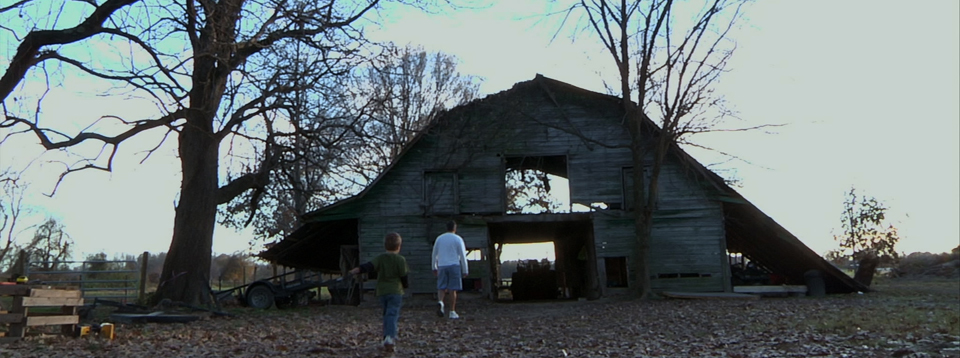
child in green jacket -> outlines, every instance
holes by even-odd
[[[408,287],[407,277],[409,269],[405,259],[399,252],[402,242],[401,236],[397,233],[389,233],[384,240],[384,245],[386,252],[377,256],[371,261],[351,270],[351,274],[375,272],[377,276],[376,295],[383,308],[383,348],[392,352],[397,339],[397,327],[404,289]]]

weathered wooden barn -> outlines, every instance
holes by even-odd
[[[469,250],[480,252],[480,260],[471,265],[478,286],[490,294],[498,284],[498,245],[513,243],[554,242],[556,255],[555,274],[560,295],[571,297],[595,297],[635,285],[635,235],[630,195],[633,165],[618,97],[593,92],[538,75],[532,80],[516,84],[513,88],[447,111],[401,153],[400,157],[366,189],[353,197],[305,215],[306,224],[259,256],[285,266],[338,272],[358,260],[365,261],[382,252],[382,238],[387,232],[398,231],[404,238],[402,252],[411,267],[411,292],[435,293],[435,283],[429,260],[433,239],[444,231],[444,222],[454,218]],[[650,250],[650,275],[653,291],[733,292],[735,258],[746,258],[785,284],[804,284],[804,274],[813,269],[821,272],[827,293],[866,290],[822,258],[736,192],[719,177],[677,147],[667,157],[661,175]],[[507,173],[529,169],[567,179],[570,207],[555,213],[525,214],[508,210]]]

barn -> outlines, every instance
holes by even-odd
[[[382,237],[389,232],[398,232],[405,238],[401,253],[408,258],[412,293],[436,292],[429,259],[434,238],[444,231],[445,222],[456,219],[472,258],[469,285],[495,299],[501,285],[499,254],[504,244],[552,242],[557,261],[540,269],[550,272],[547,296],[565,298],[600,297],[635,288],[636,242],[631,199],[633,164],[619,98],[590,91],[539,75],[504,91],[455,108],[440,115],[377,179],[357,195],[304,215],[301,228],[260,254],[262,258],[287,267],[341,272],[382,252]],[[666,158],[661,173],[650,246],[649,278],[654,292],[734,292],[734,286],[751,283],[803,285],[813,271],[821,278],[827,294],[867,290],[821,257],[681,149],[675,146]],[[545,192],[565,199],[537,210],[518,209]],[[752,273],[774,282],[748,281],[747,262]]]

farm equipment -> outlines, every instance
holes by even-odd
[[[510,289],[514,301],[556,299],[559,295],[559,288],[557,284],[556,274],[556,270],[551,270],[550,263],[544,259],[544,261],[530,260],[518,262],[517,271],[512,274]]]
[[[359,303],[359,288],[352,276],[323,280],[320,273],[312,271],[296,270],[229,289],[214,292],[215,297],[222,299],[232,296],[236,296],[240,302],[250,307],[261,309],[266,309],[276,304],[277,308],[287,308],[307,305],[312,298],[316,296],[320,287],[327,287],[331,295],[331,303],[338,304]]]

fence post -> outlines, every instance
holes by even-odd
[[[144,303],[145,295],[145,287],[147,275],[147,269],[149,256],[149,252],[144,251],[142,255],[142,263],[140,269],[140,277],[138,299],[138,303]]]
[[[87,267],[87,263],[85,260],[81,265],[81,270],[80,270],[78,279],[79,283],[79,288],[83,295],[86,296],[86,291],[84,288],[84,283],[86,275]]]
[[[11,282],[15,282],[18,275],[29,275],[28,268],[28,259],[27,254],[25,250],[21,250],[15,263],[11,271],[11,274],[14,275],[10,280]]]

